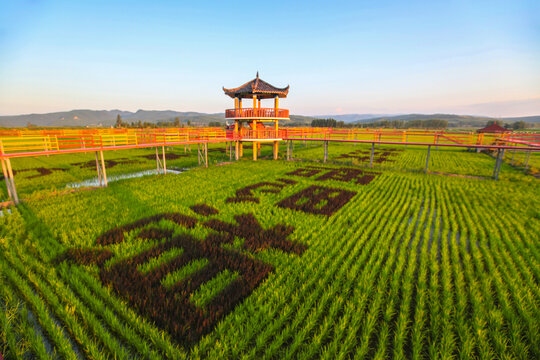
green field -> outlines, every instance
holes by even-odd
[[[330,145],[328,164],[321,164],[322,148],[308,142],[295,144],[293,155],[297,161],[249,160],[252,152],[246,147],[243,160],[216,166],[230,157],[219,150],[210,152],[210,168],[198,167],[196,147],[188,156],[166,161],[172,168],[192,168],[181,174],[160,175],[110,182],[109,187],[63,194],[67,183],[95,177],[95,168],[73,165],[95,159],[90,155],[71,155],[13,160],[14,169],[63,168],[34,178],[45,170],[19,171],[14,177],[24,203],[0,215],[0,352],[6,358],[132,359],[185,358],[239,359],[388,358],[447,359],[532,359],[540,357],[540,187],[537,179],[504,162],[498,182],[491,179],[495,160],[487,155],[458,150],[432,149],[428,175],[424,175],[426,149],[378,147],[373,170],[366,167],[366,145]],[[155,168],[155,160],[140,157],[153,154],[152,149],[106,152],[106,159],[126,159],[107,169],[110,175]],[[262,156],[270,158],[271,148],[263,146]],[[183,156],[183,147],[170,152]]]

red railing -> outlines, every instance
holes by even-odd
[[[262,108],[242,108],[240,109],[227,109],[225,112],[225,118],[254,118],[256,119],[261,118],[278,118],[289,119],[289,110],[287,109]]]

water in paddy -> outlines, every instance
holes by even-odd
[[[162,174],[163,172],[155,169],[153,170],[146,170],[128,174],[114,175],[106,178],[108,182],[112,182],[125,179],[136,178],[144,176]],[[89,179],[79,182],[68,183],[66,186],[69,188],[73,188],[90,187],[99,186],[99,179],[96,177]],[[187,169],[173,170],[175,169],[167,169],[167,174],[180,174],[188,170]]]

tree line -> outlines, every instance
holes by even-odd
[[[334,119],[330,118],[328,119],[314,119],[311,123],[311,127],[350,128],[356,128],[360,127],[367,128],[384,128],[405,129],[410,128],[433,129],[444,129],[448,127],[448,121],[439,119],[419,120],[404,121],[400,120],[383,120],[366,123],[346,123],[342,121],[337,121]]]

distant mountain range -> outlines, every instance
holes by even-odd
[[[540,115],[534,116],[518,117],[496,118],[484,116],[457,115],[453,114],[403,114],[399,115],[367,114],[348,114],[344,115],[331,115],[317,116],[317,118],[330,118],[347,123],[370,123],[380,121],[400,121],[423,120],[439,119],[440,120],[447,120],[450,125],[456,125],[483,126],[487,121],[494,120],[500,120],[511,123],[518,121],[523,121],[531,123],[540,123]]]
[[[93,127],[97,126],[108,127],[113,126],[119,114],[123,121],[128,123],[141,121],[152,123],[171,121],[178,117],[183,124],[189,122],[193,125],[205,126],[210,122],[225,122],[224,113],[216,113],[212,114],[193,112],[181,112],[169,110],[160,111],[148,110],[139,110],[135,112],[116,110],[71,110],[71,111],[40,114],[32,114],[8,116],[0,116],[0,127],[24,127],[31,124],[41,127]],[[387,115],[377,114],[346,114],[344,115],[330,115],[312,116],[290,115],[291,123],[302,125],[309,125],[314,118],[331,118],[348,123],[369,123],[386,120],[391,121],[396,120],[403,121],[436,119],[447,120],[450,126],[483,126],[488,120],[501,120],[505,122],[525,121],[531,123],[540,123],[540,116],[515,117],[498,119],[489,117],[446,114],[434,114],[430,115],[422,114]]]

